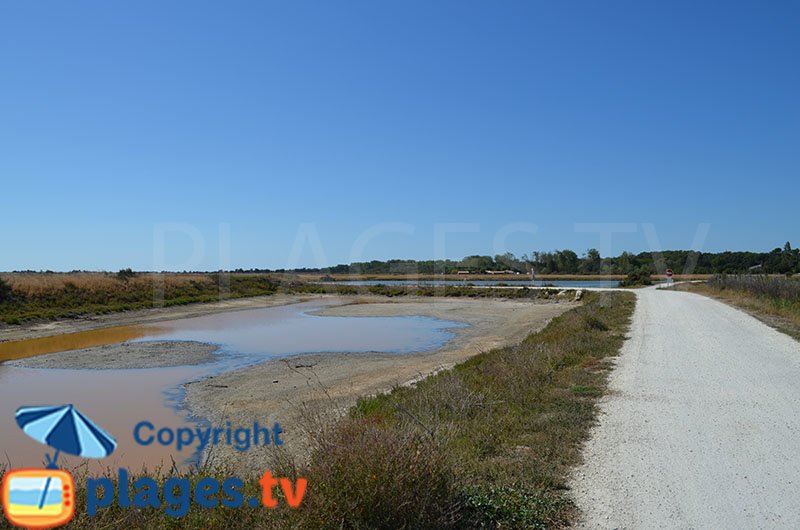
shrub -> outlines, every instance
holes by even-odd
[[[569,501],[564,498],[556,498],[523,483],[509,486],[477,486],[470,493],[467,500],[467,508],[476,513],[473,520],[492,522],[483,526],[489,527],[539,529],[545,529],[555,525],[548,524],[548,519],[555,509],[566,510],[570,508]]]
[[[122,269],[115,274],[116,278],[121,281],[126,282],[130,279],[136,276],[136,273],[130,268],[125,268],[127,269]]]
[[[606,331],[610,328],[600,319],[595,316],[591,315],[584,315],[583,319],[586,323],[590,329],[595,330],[602,331]]]
[[[4,280],[5,279],[0,278],[0,303],[12,300],[12,288],[10,284]]]
[[[642,267],[630,272],[627,276],[620,284],[620,286],[625,287],[652,285],[651,274],[647,267]]]
[[[431,440],[412,432],[386,428],[374,419],[347,418],[317,439],[317,447],[307,476],[310,483],[316,485],[309,493],[304,509],[306,517],[314,519],[304,522],[310,527],[382,529],[407,528],[443,528],[452,526],[456,522],[458,509],[462,504],[459,500],[452,473],[441,451]]]

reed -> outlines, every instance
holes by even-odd
[[[717,275],[707,283],[714,289],[723,290],[728,289],[747,292],[760,297],[789,302],[800,302],[800,279],[782,276],[754,275]]]

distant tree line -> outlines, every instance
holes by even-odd
[[[338,274],[454,274],[460,271],[478,274],[493,271],[509,271],[513,273],[529,274],[532,268],[538,274],[593,274],[624,275],[645,269],[654,274],[662,274],[669,267],[677,274],[685,273],[702,274],[733,274],[748,273],[787,274],[800,273],[800,249],[793,248],[788,241],[783,247],[776,248],[769,252],[729,251],[715,253],[686,250],[673,250],[637,253],[623,252],[617,257],[603,257],[597,249],[591,248],[581,255],[571,250],[537,251],[518,257],[511,253],[499,254],[493,257],[488,255],[472,255],[459,260],[404,260],[398,259],[341,264],[326,268],[266,269],[257,268],[245,269],[240,268],[217,272],[250,273],[290,272],[297,273]],[[140,274],[128,268],[115,273],[116,278],[124,282]],[[52,271],[36,271],[30,270],[13,272],[59,274]],[[0,281],[0,300],[7,295]],[[201,274],[209,271],[182,271],[186,274]],[[71,273],[89,272],[75,270]]]
[[[484,255],[472,255],[459,260],[398,260],[359,262],[337,265],[326,269],[316,268],[295,269],[291,271],[278,270],[274,272],[297,272],[341,274],[453,274],[463,270],[472,273],[485,273],[491,271],[508,271],[529,274],[532,268],[538,274],[628,274],[645,268],[654,274],[662,274],[668,267],[677,273],[707,274],[724,273],[728,274],[745,273],[789,274],[800,273],[800,250],[794,249],[788,241],[783,248],[776,248],[769,252],[730,251],[715,253],[686,250],[671,250],[656,252],[643,252],[636,254],[624,252],[615,257],[603,257],[598,250],[593,248],[580,255],[571,250],[537,251],[518,257],[511,253],[492,256]]]

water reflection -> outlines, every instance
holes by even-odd
[[[335,301],[315,301],[285,306],[215,314],[158,324],[160,331],[148,334],[147,340],[173,340],[207,342],[220,345],[225,352],[241,356],[251,356],[255,360],[290,354],[317,352],[343,352],[377,351],[395,353],[408,353],[428,350],[439,346],[453,337],[452,328],[463,327],[462,323],[417,316],[405,317],[353,317],[319,316],[313,313],[321,308],[342,303]]]

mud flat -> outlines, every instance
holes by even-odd
[[[73,369],[125,369],[170,367],[202,364],[213,361],[217,346],[193,341],[149,341],[147,342],[126,342],[42,355],[0,363],[10,366],[28,368]]]
[[[191,413],[216,425],[251,426],[255,420],[261,425],[270,425],[277,420],[284,430],[284,450],[301,459],[307,457],[310,434],[323,423],[342,415],[362,396],[386,391],[397,385],[411,384],[429,374],[448,368],[479,353],[496,347],[518,343],[530,333],[542,328],[553,318],[576,305],[571,302],[550,302],[495,299],[407,298],[397,300],[381,297],[361,297],[352,300],[352,304],[326,309],[317,314],[358,317],[421,315],[467,323],[468,327],[453,329],[457,337],[436,350],[410,354],[366,353],[311,353],[280,359],[186,384],[186,403]],[[268,448],[252,448],[246,452],[239,452],[228,446],[217,446],[207,458],[225,461],[243,469],[252,469],[269,463],[273,451]]]

